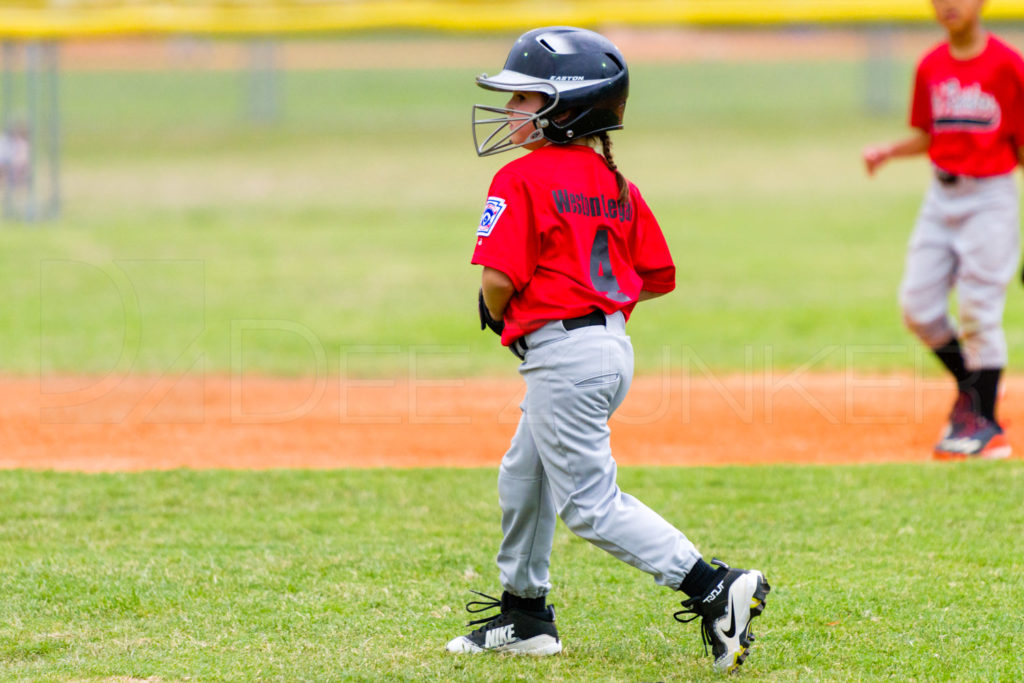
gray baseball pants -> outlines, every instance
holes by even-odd
[[[1019,198],[1014,174],[985,178],[960,177],[955,184],[945,185],[934,178],[927,192],[908,246],[905,271],[900,290],[900,302],[906,324],[929,348],[936,349],[957,336],[961,339],[966,367],[971,370],[1006,367],[1007,347],[1002,322],[1007,287],[1016,272],[1020,251]],[[949,294],[954,287],[958,292],[959,330],[949,311]]]
[[[686,536],[638,500],[621,491],[616,482],[617,467],[611,453],[608,420],[626,396],[633,376],[633,352],[621,312],[607,317],[607,327],[595,326],[567,331],[560,321],[550,323],[526,337],[529,348],[519,370],[528,385],[520,422],[499,470],[498,482],[503,538],[497,558],[502,587],[512,594],[528,598],[544,596],[550,591],[549,563],[557,515],[571,531],[623,561],[652,575],[657,584],[677,588],[700,555]]]

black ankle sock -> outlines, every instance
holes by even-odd
[[[973,373],[966,369],[961,347],[957,338],[955,337],[941,347],[933,349],[934,353],[954,378],[963,391],[962,384],[973,378]]]
[[[932,350],[956,380],[959,392],[970,397],[971,410],[995,422],[995,407],[1002,368],[991,368],[972,371],[966,368],[959,340],[954,338],[944,345]]]
[[[502,597],[502,603],[508,607],[530,612],[545,612],[545,596],[534,598],[524,598],[517,596],[505,591]]]
[[[968,377],[958,383],[958,388],[960,393],[969,397],[971,410],[975,413],[983,416],[990,420],[995,421],[995,411],[1002,368],[989,368],[970,371]]]
[[[973,385],[973,391],[976,398],[975,406],[978,413],[995,423],[995,409],[1002,368],[981,369],[975,373],[976,379]]]
[[[689,572],[684,578],[678,589],[690,597],[698,597],[706,594],[713,588],[720,570],[707,563],[702,559],[698,559]]]

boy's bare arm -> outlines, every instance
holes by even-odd
[[[870,145],[862,150],[862,157],[869,175],[873,175],[876,170],[890,159],[895,158],[913,156],[925,153],[929,147],[931,137],[929,133],[919,130],[912,136],[896,142],[887,144]]]

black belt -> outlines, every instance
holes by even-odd
[[[590,326],[606,326],[606,315],[598,309],[584,315],[569,319],[565,319],[561,321],[566,331],[574,330]],[[509,345],[510,350],[521,360],[525,360],[525,352],[529,349],[524,336],[518,338]]]
[[[606,326],[606,315],[599,310],[596,310],[579,317],[568,319],[562,321],[564,327],[568,331],[590,326],[594,326],[598,325],[602,326]]]
[[[935,175],[938,181],[943,185],[950,186],[957,184],[962,176],[945,171],[940,169],[941,170],[936,170]]]

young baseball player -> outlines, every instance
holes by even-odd
[[[945,432],[933,451],[938,458],[1002,458],[1010,455],[1010,445],[995,415],[1000,377],[1008,357],[1002,321],[1007,286],[1016,271],[1019,251],[1018,189],[1013,175],[1024,143],[1024,62],[1016,50],[982,28],[980,15],[984,0],[932,0],[938,21],[948,32],[948,39],[926,53],[917,67],[910,116],[914,135],[892,144],[868,146],[862,153],[869,175],[890,159],[928,153],[934,172],[909,244],[900,297],[905,323],[935,354],[956,381],[958,392]],[[949,294],[955,287],[958,297],[959,327],[949,314]]]
[[[733,569],[716,560],[708,564],[684,534],[616,485],[616,465],[610,449],[608,421],[629,390],[633,373],[633,351],[624,326],[637,302],[661,296],[675,288],[675,269],[660,227],[635,186],[627,182],[614,163],[607,131],[621,128],[628,87],[628,70],[619,49],[601,35],[573,27],[548,27],[530,31],[517,39],[500,74],[476,78],[481,88],[511,93],[506,107],[474,106],[474,138],[479,156],[522,147],[530,152],[504,166],[492,179],[471,262],[483,266],[479,308],[482,328],[488,325],[519,358],[527,387],[520,423],[500,466],[498,484],[503,536],[497,559],[503,596],[467,604],[470,613],[496,608],[498,613],[469,623],[479,628],[449,641],[447,651],[458,653],[493,651],[547,655],[562,651],[553,608],[545,602],[550,589],[549,564],[556,521],[559,516],[573,532],[625,562],[652,575],[657,583],[688,594],[676,616],[681,622],[701,618],[704,642],[711,644],[717,670],[732,671],[745,660],[752,640],[750,621],[762,612],[770,588],[760,571]]]

